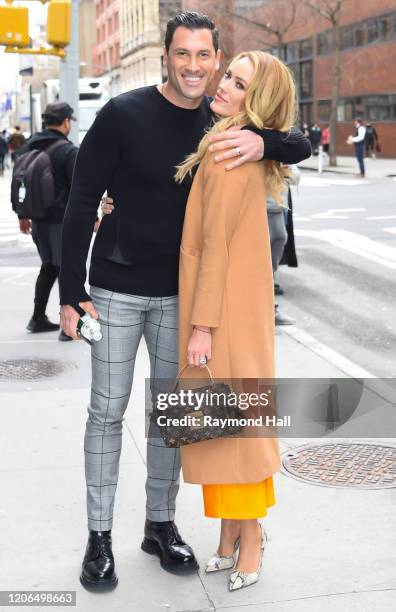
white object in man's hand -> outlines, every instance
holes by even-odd
[[[62,305],[60,312],[60,321],[61,327],[66,334],[76,340],[80,339],[77,333],[77,326],[80,316],[78,312],[70,305]],[[85,312],[90,314],[94,319],[98,319],[99,316],[91,300],[84,302],[80,302],[79,305]]]
[[[264,155],[264,140],[261,136],[250,130],[242,130],[240,125],[210,137],[210,143],[209,152],[214,153],[220,151],[225,152],[215,156],[215,161],[218,162],[228,159],[237,158],[226,166],[226,170],[231,170],[247,162],[260,161]]]

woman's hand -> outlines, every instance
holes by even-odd
[[[205,367],[200,361],[200,357],[205,357],[208,362],[211,358],[212,338],[210,328],[203,326],[194,327],[194,329],[188,344],[188,355],[187,355],[189,366]]]
[[[115,208],[114,204],[114,200],[110,197],[104,196],[101,200],[101,210],[103,215],[111,214]]]

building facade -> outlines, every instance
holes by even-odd
[[[108,77],[110,80],[110,91],[112,96],[116,95],[122,91],[121,78],[121,5],[124,3],[119,0],[94,0],[95,8],[96,42],[94,46],[92,59],[93,71],[93,75],[97,77]]]
[[[166,73],[163,67],[162,59],[163,51],[163,40],[167,21],[181,9],[181,1],[177,0],[122,0],[122,40],[121,51],[122,73],[122,86],[124,91],[162,82],[166,77]]]
[[[93,56],[96,40],[95,13],[95,9],[94,0],[79,0],[79,46],[80,68],[80,77],[90,77],[94,75]]]
[[[341,66],[340,99],[338,107],[337,150],[339,154],[351,154],[351,147],[346,144],[347,137],[354,132],[353,120],[357,117],[376,125],[383,156],[396,157],[396,72],[394,68],[396,60],[396,0],[377,0],[373,2],[362,2],[358,0],[346,0],[342,6],[340,23],[341,29]],[[321,17],[299,3],[294,22],[283,38],[281,46],[275,38],[260,28],[259,24],[271,23],[275,27],[279,27],[288,19],[286,0],[273,0],[263,3],[262,7],[244,13],[254,24],[240,23],[235,32],[234,47],[235,51],[254,47],[269,50],[283,59],[293,71],[298,91],[301,122],[305,121],[310,124],[316,121],[323,127],[328,123],[329,119],[332,80],[331,75],[334,52],[330,22]],[[284,6],[284,11],[278,11],[281,1]]]
[[[227,2],[227,10],[223,10],[226,3],[211,4],[203,0],[185,0],[184,4],[187,8],[206,11],[218,22],[222,41],[226,40],[228,45],[221,44],[222,48],[226,47],[228,57],[240,51],[255,48],[266,50],[278,55],[289,65],[294,74],[298,90],[300,110],[300,121],[317,122],[323,127],[328,123],[331,92],[331,73],[334,54],[332,43],[330,22],[314,13],[301,2],[297,3],[298,9],[293,24],[282,37],[281,43],[261,26],[270,23],[274,29],[281,29],[290,17],[290,3],[286,0],[267,0],[259,4],[239,1]],[[378,0],[372,2],[357,0],[347,0],[342,4],[341,19],[341,67],[340,102],[338,107],[337,150],[338,154],[351,154],[351,147],[346,144],[347,137],[354,131],[353,120],[359,116],[375,125],[378,132],[383,156],[396,156],[396,42],[396,0]]]

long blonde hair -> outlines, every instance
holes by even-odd
[[[262,130],[266,128],[285,132],[289,131],[296,121],[296,93],[294,80],[290,71],[282,61],[266,52],[258,51],[247,51],[239,54],[231,61],[230,68],[242,58],[249,58],[254,68],[254,72],[251,82],[247,88],[242,110],[236,115],[218,120],[207,132],[200,142],[197,151],[191,154],[177,168],[175,180],[181,184],[187,174],[192,175],[193,168],[199,164],[207,152],[209,145],[209,137],[232,127],[242,125],[252,126]],[[279,203],[281,199],[281,193],[284,189],[285,174],[279,162],[264,160],[267,191]]]

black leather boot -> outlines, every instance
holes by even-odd
[[[145,536],[141,545],[142,550],[150,554],[157,555],[160,560],[161,567],[167,571],[176,574],[189,574],[198,570],[199,566],[191,547],[184,542],[180,535],[174,521],[156,522],[146,519],[144,532]]]
[[[34,333],[38,333],[56,331],[60,329],[60,325],[51,322],[46,315],[42,317],[38,318],[32,317],[29,322],[26,328],[29,332]]]
[[[118,578],[114,570],[114,559],[112,549],[111,531],[91,531],[89,533],[89,538],[82,566],[82,572],[80,578],[80,582],[87,590],[98,591],[112,590],[117,586]]]

